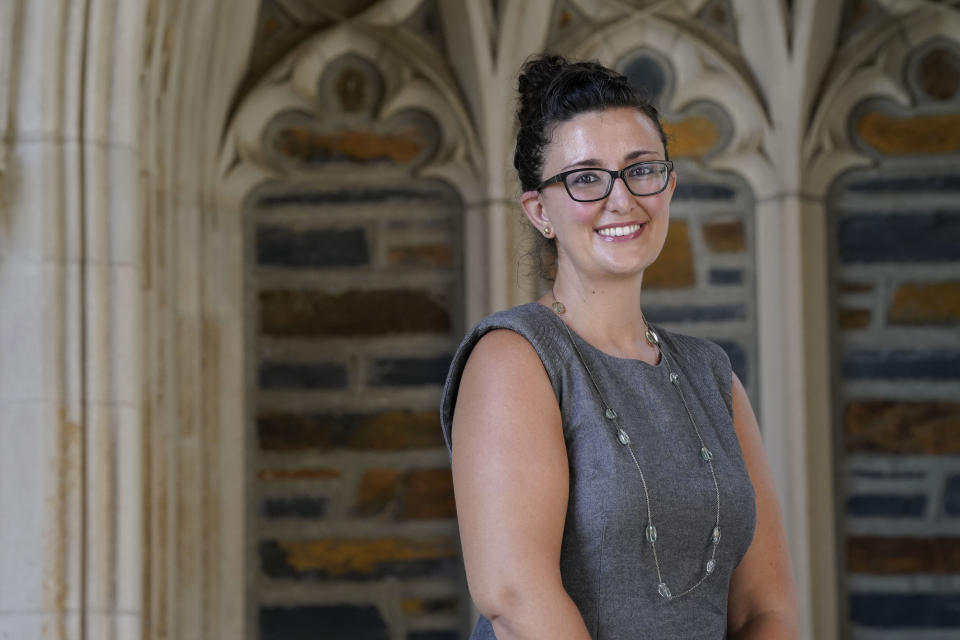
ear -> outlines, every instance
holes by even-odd
[[[550,223],[543,206],[540,191],[532,190],[523,193],[520,197],[520,203],[526,216],[536,229],[542,233],[544,227]]]
[[[669,200],[671,200],[677,183],[677,173],[675,168],[670,174],[668,185],[665,191]]]

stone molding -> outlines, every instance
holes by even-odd
[[[182,3],[164,0],[140,1],[143,38],[133,39],[142,50],[138,101],[128,107],[139,115],[139,129],[142,234],[134,245],[141,247],[143,331],[138,359],[143,375],[143,561],[143,638],[246,638],[245,580],[245,452],[242,401],[243,389],[243,341],[242,264],[228,249],[242,241],[242,231],[236,210],[222,207],[217,199],[219,175],[217,161],[231,104],[244,73],[259,4],[224,1]]]

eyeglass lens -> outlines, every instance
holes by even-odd
[[[604,198],[612,188],[613,175],[605,171],[594,169],[584,169],[569,173],[565,178],[565,184],[569,194],[576,200],[594,200]],[[636,196],[649,195],[661,191],[666,183],[669,173],[667,165],[655,162],[645,162],[629,166],[623,172],[623,177],[630,191]]]

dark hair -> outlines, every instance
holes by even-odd
[[[633,108],[645,114],[656,127],[664,147],[665,159],[669,159],[666,136],[655,107],[631,87],[626,77],[596,62],[570,62],[558,55],[542,55],[527,60],[522,67],[518,82],[519,98],[518,115],[519,125],[514,156],[514,164],[523,191],[535,190],[542,181],[544,149],[550,141],[553,127],[584,113],[619,107]],[[535,232],[537,243],[533,253],[541,276],[550,279],[556,256],[556,243]]]

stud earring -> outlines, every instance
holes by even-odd
[[[544,226],[542,230],[542,234],[547,238],[551,238],[553,232],[552,229],[549,224]]]

